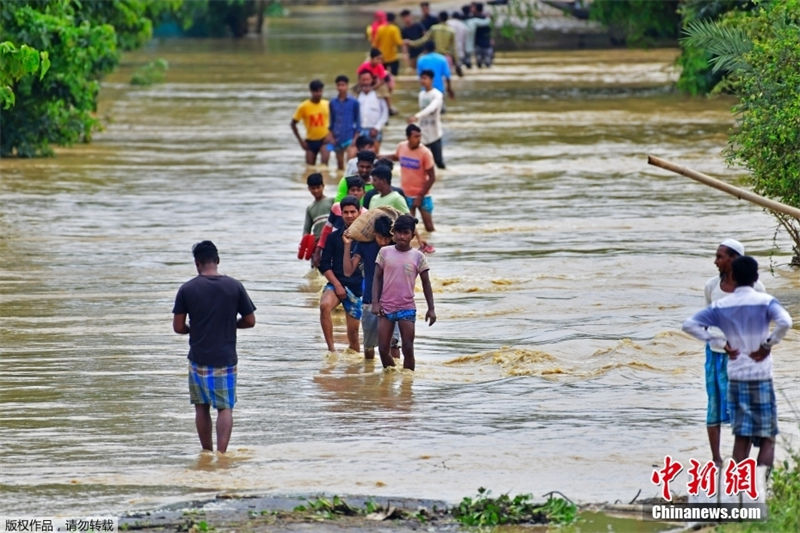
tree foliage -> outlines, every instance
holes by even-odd
[[[676,86],[679,90],[693,95],[706,94],[715,89],[723,79],[728,66],[721,58],[714,64],[710,63],[715,56],[714,52],[706,47],[707,43],[684,38],[680,40],[682,52],[677,61],[682,71]],[[679,8],[682,21],[683,34],[691,33],[693,28],[707,24],[719,27],[721,31],[738,27],[755,5],[753,0],[683,0]]]
[[[729,72],[749,68],[743,56],[752,49],[752,43],[744,29],[739,26],[727,26],[704,19],[691,21],[685,29],[687,36],[683,41],[689,46],[706,50],[710,56],[709,63],[712,68],[712,73]]]
[[[735,109],[738,116],[737,127],[731,138],[731,143],[728,153],[731,161],[743,164],[751,170],[754,189],[758,193],[777,198],[785,203],[800,207],[800,91],[800,0],[782,0],[771,3],[756,13],[753,27],[759,32],[752,34],[752,48],[742,56],[746,66],[735,71],[735,90],[740,99]]]
[[[633,46],[648,46],[656,43],[660,40],[677,38],[680,27],[680,16],[678,12],[679,0],[662,0],[658,1],[644,0],[594,0],[590,7],[590,18],[600,22],[608,27],[613,42]]]
[[[180,8],[171,12],[168,18],[178,22],[183,29],[182,34],[189,37],[227,37],[242,38],[248,33],[248,20],[251,16],[260,20],[266,12],[282,12],[282,7],[276,2],[270,3],[264,0],[193,0],[183,4]]]
[[[94,117],[101,78],[117,66],[121,51],[141,46],[149,39],[152,31],[152,20],[179,6],[182,0],[115,0],[93,1],[63,0],[29,0],[25,2],[0,2],[0,52],[3,60],[0,66],[0,95],[3,105],[0,115],[3,133],[0,143],[0,156],[16,155],[26,157],[52,154],[51,144],[68,145],[80,141],[89,141],[100,122]]]
[[[39,73],[39,80],[49,71],[50,63],[48,52],[37,50],[27,45],[22,45],[18,48],[11,41],[0,42],[0,63],[4,66],[0,71],[0,105],[4,109],[10,109],[15,103],[15,96],[12,85],[25,76]]]
[[[521,42],[526,38],[534,34],[534,23],[536,19],[540,14],[539,9],[539,5],[535,2],[528,0],[511,0],[503,4],[491,6],[491,15],[493,26],[497,28],[501,36],[506,39],[517,42]]]
[[[14,105],[2,111],[3,136],[0,142],[0,156],[15,154],[26,157],[51,153],[49,144],[70,144],[82,139],[88,139],[98,122],[90,114],[94,110],[101,76],[117,65],[118,55],[114,29],[107,24],[93,25],[87,21],[77,22],[71,4],[66,0],[22,5],[13,2],[3,3],[0,12],[3,30],[0,40],[19,48],[28,46],[36,50],[46,51],[51,62],[50,68],[44,76],[37,77],[31,73],[21,76],[11,86],[15,99]]]
[[[736,18],[735,31],[724,30],[721,22],[696,25],[689,29],[688,40],[701,43],[710,51],[714,60],[728,71],[729,87],[739,98],[734,110],[738,118],[726,154],[730,163],[744,165],[750,172],[750,180],[755,192],[800,208],[800,75],[800,0],[775,0],[762,4],[756,9]],[[800,221],[783,215],[775,215],[794,241],[795,261],[800,266]]]

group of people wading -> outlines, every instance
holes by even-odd
[[[392,367],[402,347],[404,368],[415,368],[413,348],[415,318],[414,283],[419,276],[428,305],[426,318],[431,325],[435,319],[426,255],[436,251],[429,239],[435,228],[433,221],[434,202],[430,192],[436,180],[436,168],[444,169],[442,116],[445,106],[445,94],[455,97],[451,82],[451,68],[471,67],[474,53],[478,67],[490,66],[494,55],[490,35],[491,27],[480,3],[464,6],[463,13],[450,20],[446,11],[433,18],[427,1],[421,3],[422,19],[416,23],[407,9],[400,13],[406,27],[402,30],[395,25],[393,13],[378,12],[366,32],[371,46],[368,58],[356,68],[356,84],[345,73],[335,77],[336,97],[330,100],[323,98],[325,84],[320,79],[309,82],[310,97],[299,104],[289,124],[310,165],[315,165],[318,158],[327,167],[331,151],[335,154],[338,170],[343,172],[335,197],[325,197],[323,175],[315,172],[307,176],[307,186],[314,199],[306,211],[299,258],[308,258],[327,280],[320,302],[320,323],[329,352],[335,352],[331,311],[341,304],[346,312],[348,348],[360,352],[359,329],[363,330],[364,356],[371,360],[377,345],[383,365]],[[381,154],[384,130],[392,115],[398,115],[391,98],[399,65],[399,47],[408,67],[416,69],[420,86],[417,111],[405,118],[405,139],[391,152]],[[374,216],[374,239],[368,242],[355,242],[347,232],[356,218],[381,207],[392,207],[400,216],[395,220],[388,216]],[[395,162],[399,165],[400,187],[391,184]],[[416,234],[417,209],[424,224],[425,234]],[[297,127],[302,121],[305,135]]]

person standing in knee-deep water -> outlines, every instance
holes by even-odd
[[[341,303],[346,313],[346,325],[349,348],[356,353],[360,351],[358,335],[362,311],[362,272],[358,269],[346,276],[343,265],[358,253],[359,244],[344,236],[346,230],[361,213],[360,199],[347,195],[340,203],[343,226],[332,231],[326,240],[318,269],[328,282],[323,290],[320,302],[320,323],[329,353],[335,353],[331,311]]]
[[[317,155],[319,154],[323,165],[327,165],[329,160],[329,151],[326,144],[333,143],[333,136],[330,132],[330,105],[328,101],[322,98],[324,85],[320,80],[312,80],[309,84],[310,98],[303,101],[297,108],[290,122],[290,126],[295,137],[305,153],[306,164],[312,166],[316,164]],[[304,124],[306,132],[305,140],[300,135],[296,124],[301,120]]]
[[[233,425],[233,409],[236,402],[236,379],[237,373],[236,330],[255,327],[255,307],[242,284],[234,278],[218,273],[219,256],[216,246],[210,241],[203,241],[194,245],[192,250],[198,275],[181,286],[177,293],[173,310],[173,330],[179,334],[189,334],[189,383],[190,401],[195,407],[195,424],[203,450],[213,451],[211,407],[217,409],[216,433],[217,437],[217,450],[223,453],[227,451]]]
[[[490,18],[483,13],[483,2],[472,2],[471,7],[473,11],[473,24],[475,24],[475,46],[474,50],[476,63],[479,69],[484,66],[488,68],[492,65],[494,58],[494,51]]]
[[[430,10],[430,6],[429,2],[425,1],[419,4],[421,12],[420,22],[424,27],[426,31],[438,22],[438,18],[432,14]]]
[[[774,391],[771,348],[780,342],[792,324],[791,317],[773,296],[753,290],[758,278],[758,263],[750,256],[740,256],[731,262],[731,271],[736,287],[733,293],[718,300],[705,309],[688,318],[683,324],[683,331],[710,344],[718,350],[724,350],[730,360],[728,366],[728,388],[727,395],[734,435],[733,460],[738,463],[747,458],[753,445],[760,447],[757,464],[771,468],[774,460],[774,440],[778,432],[776,403]],[[722,330],[723,336],[713,332],[712,327]],[[774,329],[770,332],[770,322],[776,323]]]
[[[357,98],[359,105],[361,121],[359,137],[369,137],[374,145],[375,154],[379,151],[382,140],[382,130],[388,121],[389,115],[389,111],[386,100],[379,97],[373,86],[374,75],[371,71],[365,70],[359,74],[359,85],[360,91]]]
[[[444,96],[440,91],[433,86],[434,72],[427,69],[421,72],[419,78],[422,89],[419,94],[418,98],[420,110],[414,115],[408,118],[409,123],[419,122],[422,136],[422,143],[432,152],[437,168],[444,169],[445,165],[442,152],[442,141],[443,133],[441,121],[441,113],[443,108]]]
[[[455,98],[455,94],[452,88],[451,79],[451,72],[446,57],[436,52],[432,41],[428,41],[423,45],[424,53],[419,58],[417,62],[417,76],[421,75],[422,71],[426,70],[430,70],[434,73],[433,82],[433,86],[451,98]],[[445,107],[443,104],[443,113]]]
[[[395,153],[386,155],[387,158],[400,163],[401,187],[405,193],[408,207],[412,216],[416,215],[417,208],[419,208],[425,229],[429,233],[435,231],[432,215],[434,204],[429,192],[435,181],[435,165],[433,153],[421,143],[422,136],[420,128],[414,124],[409,124],[406,128],[406,134],[407,140],[398,144]],[[435,249],[426,239],[420,238],[421,244],[420,250],[426,253],[434,253]]]
[[[344,258],[343,268],[346,276],[352,275],[362,264],[363,270],[363,285],[361,325],[363,333],[364,353],[365,359],[373,360],[375,348],[378,344],[378,316],[373,313],[372,304],[372,285],[375,267],[375,260],[380,248],[392,244],[392,238],[391,234],[392,222],[388,216],[382,215],[374,221],[375,236],[373,241],[359,243],[357,251],[348,258]],[[350,238],[344,235],[343,238]]]
[[[313,235],[313,241],[305,245],[311,248],[311,253],[315,251],[323,229],[330,214],[334,199],[324,195],[324,182],[321,173],[312,173],[307,178],[307,184],[309,192],[313,195],[314,200],[306,209],[303,231],[303,238],[305,239],[307,235]],[[318,257],[312,262],[312,266],[317,267]],[[304,248],[303,255],[307,253],[308,248]],[[304,241],[300,241],[302,246]]]
[[[394,223],[393,234],[395,245],[381,248],[377,255],[373,284],[373,312],[380,317],[378,325],[378,340],[379,354],[384,368],[396,365],[390,353],[390,345],[395,323],[399,326],[403,358],[403,368],[411,370],[415,370],[414,340],[415,336],[416,305],[414,299],[414,289],[417,276],[421,279],[423,291],[427,304],[426,319],[432,326],[436,320],[432,290],[429,275],[429,267],[424,254],[418,250],[412,249],[410,243],[415,234],[416,220],[412,215],[400,215]]]
[[[337,163],[337,170],[345,171],[345,157],[350,158],[356,154],[354,140],[358,135],[360,127],[360,112],[358,100],[349,95],[349,79],[344,75],[339,75],[336,79],[337,97],[330,101],[330,130],[334,140],[334,147]]]
[[[395,22],[395,14],[391,12],[386,13],[387,24],[381,27],[378,31],[375,39],[372,45],[380,50],[383,57],[384,67],[390,72],[392,76],[397,76],[399,71],[399,57],[396,49],[404,44],[400,29]]]

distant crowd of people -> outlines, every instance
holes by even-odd
[[[421,14],[419,20],[414,20],[411,10],[405,9],[399,13],[403,23],[402,29],[395,24],[396,15],[391,12],[376,11],[374,22],[367,27],[367,38],[371,44],[381,52],[386,66],[393,75],[397,75],[399,66],[398,47],[402,47],[403,54],[411,68],[416,67],[417,58],[423,53],[423,44],[429,41],[433,42],[435,51],[447,57],[449,63],[460,75],[462,66],[469,68],[474,64],[480,67],[490,67],[494,57],[491,20],[484,12],[483,2],[473,2],[450,14],[446,11],[441,11],[436,16],[432,14],[429,2],[422,2],[420,6]]]
[[[336,78],[337,97],[329,102],[323,98],[323,82],[315,79],[309,86],[311,97],[298,107],[291,121],[292,131],[304,151],[307,165],[315,165],[318,158],[324,166],[328,164],[331,152],[335,153],[338,171],[345,171],[345,158],[353,159],[356,152],[355,142],[358,137],[370,136],[378,152],[389,117],[399,113],[392,103],[392,95],[399,70],[401,54],[408,69],[415,70],[420,79],[419,111],[407,119],[409,123],[418,122],[422,130],[423,144],[433,151],[437,168],[445,168],[441,143],[442,133],[441,116],[445,108],[444,95],[455,98],[451,81],[453,69],[462,76],[463,67],[472,68],[473,62],[479,67],[490,67],[494,59],[491,19],[483,13],[483,3],[477,2],[463,6],[461,11],[450,15],[444,10],[436,18],[431,14],[429,2],[422,2],[420,21],[415,20],[409,10],[402,10],[403,28],[396,26],[394,13],[376,12],[374,21],[365,30],[370,45],[369,57],[357,67],[355,83],[350,87],[350,78],[343,73]],[[296,126],[302,121],[306,129],[304,138]]]

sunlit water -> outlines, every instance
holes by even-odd
[[[727,170],[720,154],[732,123],[729,99],[688,99],[668,93],[675,50],[500,53],[495,67],[459,78],[445,118],[447,167],[434,185],[437,253],[429,258],[439,320],[432,328],[418,321],[416,374],[386,373],[353,354],[327,357],[318,322],[319,281],[295,255],[307,203],[306,168],[287,124],[311,77],[323,78],[330,97],[336,73],[352,73],[364,54],[356,23],[330,17],[272,21],[265,41],[163,41],[126,57],[121,69],[104,83],[99,113],[108,123],[92,144],[61,151],[52,159],[1,161],[0,309],[1,401],[0,513],[114,513],[222,493],[325,493],[412,496],[456,501],[484,485],[497,493],[560,491],[579,501],[626,501],[659,493],[649,476],[667,453],[682,461],[707,458],[702,344],[679,333],[681,320],[703,305],[702,286],[716,271],[712,259],[717,242],[734,235],[761,261],[764,284],[799,317],[800,277],[787,266],[789,243],[768,215],[744,202],[645,164],[649,152],[740,184],[741,172]],[[257,306],[257,327],[239,334],[240,381],[231,454],[220,459],[200,454],[184,377],[187,339],[172,333],[170,310],[179,284],[194,275],[190,244],[207,237],[219,244],[223,271],[242,280]],[[797,417],[787,402],[800,403],[796,382],[800,336],[794,330],[774,354],[782,435],[797,435]],[[170,62],[167,83],[141,88],[126,84],[134,68],[158,56]],[[399,79],[396,103],[404,117],[416,109],[416,82],[406,73]],[[386,134],[387,152],[403,137],[404,120],[393,118]],[[337,341],[344,348],[343,316],[336,315]],[[326,183],[338,180],[332,168]]]

